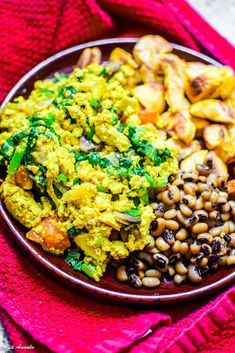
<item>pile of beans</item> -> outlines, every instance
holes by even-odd
[[[146,287],[153,288],[159,286],[161,279],[173,280],[177,285],[183,284],[188,280],[192,282],[201,282],[204,276],[210,272],[216,270],[219,266],[235,264],[235,201],[229,199],[227,185],[223,179],[212,174],[209,165],[196,164],[196,170],[190,172],[180,171],[169,179],[169,183],[164,190],[158,190],[156,197],[157,201],[151,204],[156,216],[155,220],[151,224],[150,235],[150,241],[143,251],[139,251],[131,255],[127,262],[117,268],[117,279],[122,282],[127,282],[135,288]]]

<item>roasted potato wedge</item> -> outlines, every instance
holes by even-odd
[[[228,136],[224,142],[216,148],[216,150],[217,154],[221,157],[224,162],[229,164],[233,162],[235,162],[235,147],[234,149],[235,143],[235,125],[231,125],[227,130],[228,132]]]
[[[204,128],[203,135],[206,145],[207,148],[209,149],[213,149],[219,146],[227,140],[228,136],[228,132],[225,126],[220,124],[214,124],[207,126]]]
[[[229,175],[227,166],[219,156],[213,151],[212,151],[208,153],[206,157],[206,163],[212,166],[211,170],[213,171],[211,172],[217,176],[219,176],[223,177],[224,180],[227,180]]]
[[[196,127],[195,126],[192,122],[190,118],[190,115],[188,111],[184,111],[180,113],[176,113],[173,118],[170,122],[168,126],[169,133],[175,137],[182,141],[186,144],[189,145],[192,140],[194,139],[196,131]]]
[[[164,76],[162,71],[161,70],[155,71],[157,70],[153,70],[144,64],[140,67],[139,71],[141,78],[144,84],[145,83],[158,82],[163,84],[164,82]]]
[[[234,115],[231,109],[228,105],[221,101],[216,99],[206,99],[201,101],[200,101],[191,105],[190,109],[190,113],[194,116],[200,118],[207,119],[214,122],[225,123],[233,123],[235,122]]]
[[[138,41],[134,47],[133,52],[134,57],[136,61],[140,64],[144,64],[153,69],[156,65],[158,54],[163,53],[171,52],[172,50],[170,43],[160,36],[156,35],[148,35],[144,36]]]
[[[132,89],[133,94],[145,108],[149,111],[155,112],[157,113],[161,113],[164,111],[166,104],[165,105],[164,89],[163,85],[159,83],[155,82],[156,83],[150,83],[136,86]]]
[[[196,170],[196,164],[204,164],[207,154],[208,156],[208,151],[206,150],[200,150],[193,153],[188,157],[181,161],[180,165],[180,169],[188,171],[191,170]]]
[[[186,87],[186,94],[192,103],[198,102],[198,101],[206,98],[210,98],[212,94],[220,84],[222,79],[220,75],[220,69],[214,66],[208,65],[209,66],[205,66],[203,71],[197,76],[190,81],[189,82]]]
[[[114,62],[114,63],[119,62],[123,64],[126,64],[135,69],[139,66],[138,65],[135,61],[130,53],[121,48],[117,47],[111,52],[109,59],[111,63]]]
[[[177,156],[178,160],[179,161],[180,161],[191,155],[192,153],[200,150],[202,148],[197,140],[193,140],[188,147],[187,145],[177,139],[171,138],[167,140],[167,145],[168,145],[170,149],[174,150]]]
[[[92,48],[88,48],[84,49],[78,60],[77,65],[80,68],[84,68],[93,63],[98,64],[100,64],[102,59],[102,56],[101,51],[98,47],[94,47]]]
[[[204,128],[205,128],[210,125],[209,121],[205,119],[193,117],[191,117],[191,120],[195,126],[197,131],[197,135],[201,135]]]
[[[211,98],[216,98],[220,97],[223,99],[227,99],[230,95],[231,97],[232,92],[235,87],[235,81],[234,72],[230,67],[226,66],[225,66],[220,69],[220,75],[221,81],[219,85],[216,89]]]
[[[161,54],[158,59],[164,74],[164,83],[166,91],[166,100],[169,106],[169,111],[173,112],[179,112],[183,110],[187,110],[189,107],[189,103],[184,94],[186,85],[186,76],[185,63],[177,56],[173,54]]]

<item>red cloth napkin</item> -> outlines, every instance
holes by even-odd
[[[4,227],[0,217],[0,249],[1,317],[11,341],[17,352],[30,352],[22,346],[34,345],[34,351],[41,353],[52,352],[70,353],[127,352],[187,353],[192,352],[208,353],[212,352],[227,353],[235,351],[234,333],[235,321],[235,286],[216,297],[203,299],[182,305],[144,309],[110,305],[97,302],[96,298],[90,299],[66,289],[39,271],[23,256],[10,239],[10,234]],[[235,67],[235,48],[219,35],[183,0],[160,1],[150,0],[146,1],[136,0],[101,0],[97,2],[93,0],[2,0],[0,4],[0,101],[19,78],[34,65],[55,52],[78,43],[103,37],[122,36],[137,36],[147,33],[158,33],[170,40],[190,47],[194,49],[206,51],[224,63]]]

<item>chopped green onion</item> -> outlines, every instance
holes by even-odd
[[[107,70],[105,66],[103,69],[102,67],[102,69],[98,74],[97,76],[102,76],[106,74],[107,72]]]
[[[70,228],[67,232],[68,235],[72,236],[76,236],[82,233],[83,229],[78,229],[74,226]]]
[[[25,153],[26,149],[26,144],[25,142],[21,142],[16,148],[10,163],[8,169],[8,173],[13,173],[17,171],[20,165]]]
[[[68,180],[68,178],[66,174],[62,173],[60,174],[56,177],[57,181],[62,182],[60,181],[64,182],[67,182]]]
[[[94,108],[96,108],[94,109],[98,108],[99,104],[99,102],[96,98],[92,98],[90,101],[90,105]]]
[[[139,217],[141,214],[141,212],[139,208],[134,208],[136,209],[132,209],[124,212],[126,213],[133,217]]]
[[[89,129],[86,137],[87,137],[88,140],[92,140],[93,137],[95,132],[95,128],[92,124],[92,126],[89,126]]]
[[[100,192],[107,193],[107,191],[108,193],[107,188],[105,188],[102,184],[98,184],[97,187],[97,191]]]

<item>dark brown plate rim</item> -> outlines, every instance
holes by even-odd
[[[83,289],[86,293],[94,292],[101,298],[106,298],[110,297],[117,301],[139,304],[146,304],[169,303],[178,302],[195,298],[208,294],[227,286],[235,282],[235,271],[218,280],[208,285],[198,288],[192,286],[192,290],[184,292],[171,294],[148,294],[150,295],[121,293],[98,287],[94,284],[90,284],[78,278],[73,277],[64,271],[60,269],[44,258],[37,250],[33,249],[23,236],[18,231],[11,218],[6,211],[1,200],[0,201],[0,213],[8,228],[14,236],[14,239],[20,247],[23,250],[42,268],[56,278],[76,288]],[[139,38],[112,38],[89,42],[69,48],[59,52],[38,64],[22,77],[7,95],[2,104],[1,109],[12,99],[19,88],[23,85],[36,73],[49,64],[53,63],[55,60],[64,56],[89,47],[100,46],[107,44],[136,43]],[[221,67],[222,65],[215,60],[205,55],[183,46],[176,44],[172,44],[173,48],[195,56],[200,60],[206,61],[213,65]]]

